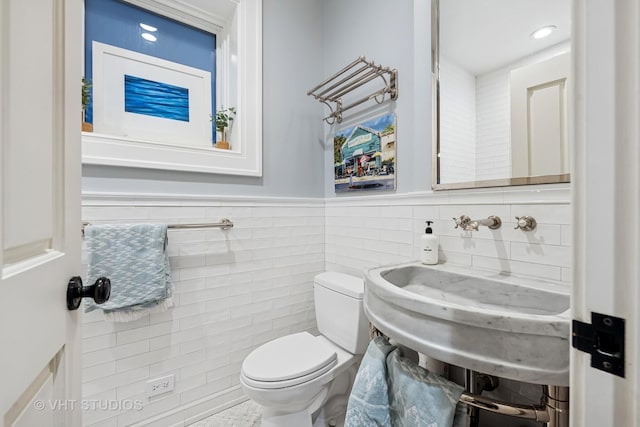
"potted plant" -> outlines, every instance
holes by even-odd
[[[229,142],[226,141],[226,132],[227,128],[230,128],[233,122],[236,112],[235,107],[223,108],[217,111],[215,115],[215,126],[217,131],[220,132],[221,138],[215,143],[215,148],[224,149],[229,149]]]
[[[92,132],[93,128],[93,124],[85,122],[85,112],[90,101],[91,97],[91,84],[89,80],[82,76],[82,131]]]

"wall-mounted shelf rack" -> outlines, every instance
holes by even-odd
[[[398,96],[397,82],[398,74],[397,70],[381,66],[367,60],[364,56],[360,56],[354,61],[312,89],[308,91],[307,95],[311,96],[328,106],[332,112],[323,120],[329,124],[341,123],[343,118],[343,112],[370,100],[374,100],[379,104],[385,101],[388,93],[390,100],[396,100]],[[342,97],[347,94],[373,81],[382,81],[383,87],[372,92],[368,95],[343,107]]]

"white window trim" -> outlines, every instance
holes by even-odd
[[[262,0],[240,0],[237,7],[238,20],[237,89],[237,108],[238,114],[234,123],[232,150],[221,150],[214,148],[198,148],[139,140],[109,135],[82,132],[82,160],[86,164],[118,166],[250,176],[262,176]],[[175,0],[126,0],[132,3],[204,30],[203,17],[206,21],[213,19],[206,15],[195,15],[196,10],[184,9],[182,2]],[[219,20],[215,18],[206,30],[224,34],[226,30]],[[218,96],[218,104],[226,105],[228,91],[220,91],[222,98]],[[217,66],[225,67],[232,59],[220,58]],[[223,49],[223,55],[230,56],[228,49]]]

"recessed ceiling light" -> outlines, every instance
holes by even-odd
[[[142,33],[141,35],[144,39],[149,41],[154,42],[157,40],[157,37],[149,33]]]
[[[553,25],[549,25],[538,29],[532,33],[531,33],[530,37],[536,39],[540,39],[549,36],[557,27]]]
[[[153,32],[157,31],[157,28],[147,24],[141,23],[138,25],[143,29],[150,32]]]

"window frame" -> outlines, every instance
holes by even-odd
[[[231,150],[224,150],[213,147],[198,148],[88,132],[82,132],[82,164],[115,166],[249,176],[262,176],[262,0],[238,0],[235,25],[231,25],[222,18],[176,0],[124,0],[129,3],[189,25],[216,34],[217,45],[216,50],[216,107],[236,106],[238,113],[234,122]],[[234,86],[232,74],[234,67],[237,71]],[[230,47],[237,46],[236,53]]]

